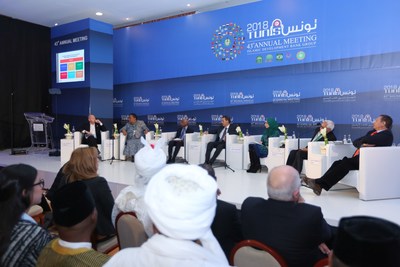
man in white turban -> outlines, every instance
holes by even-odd
[[[153,228],[152,223],[147,213],[143,198],[147,186],[152,176],[162,169],[166,164],[166,155],[162,148],[165,141],[163,138],[160,138],[153,149],[147,141],[142,136],[141,141],[144,147],[136,153],[135,158],[136,175],[134,181],[134,185],[124,188],[116,198],[112,213],[112,221],[115,227],[115,222],[116,218],[120,212],[135,212],[138,219],[143,224],[145,232],[149,237],[153,235]]]
[[[229,266],[224,253],[212,233],[210,227],[215,214],[217,185],[213,178],[209,176],[205,170],[198,166],[190,165],[180,165],[176,164],[165,167],[152,178],[148,185],[144,199],[145,203],[148,207],[148,213],[154,225],[155,234],[139,248],[129,248],[119,251],[104,267],[115,266],[121,267],[126,266],[159,266],[163,267],[182,266],[198,267],[202,266],[219,267]]]

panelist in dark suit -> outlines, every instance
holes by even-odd
[[[300,194],[300,180],[298,172],[292,167],[284,165],[274,168],[269,172],[267,180],[267,187],[269,199],[265,199],[257,197],[249,197],[243,202],[241,210],[242,231],[244,239],[252,239],[263,243],[273,248],[282,256],[289,266],[296,267],[313,266],[315,262],[327,256],[330,250],[325,243],[332,240],[332,229],[324,219],[320,207],[304,203],[304,200]]]
[[[177,155],[180,149],[184,144],[184,140],[186,132],[187,133],[192,133],[195,131],[189,126],[188,119],[185,118],[180,121],[180,125],[177,130],[175,137],[173,140],[169,141],[168,146],[168,158],[167,163],[174,163]],[[172,155],[173,147],[175,147],[174,153]]]
[[[107,129],[103,123],[92,114],[88,114],[88,121],[82,125],[77,129],[83,134],[82,143],[82,144],[86,144],[90,147],[96,147],[97,150],[97,144],[101,144],[101,131],[107,131]]]
[[[290,151],[286,164],[287,165],[293,166],[299,173],[301,173],[303,166],[303,160],[306,160],[308,157],[308,148],[306,147],[304,148]],[[310,142],[324,141],[324,139],[321,133],[319,132],[323,129],[326,128],[326,134],[328,141],[336,141],[337,139],[333,132],[334,128],[334,122],[330,120],[326,120],[322,122],[320,127],[316,128]]]
[[[312,179],[305,177],[303,180],[313,191],[316,195],[320,195],[322,190],[328,191],[333,186],[346,176],[350,170],[359,170],[359,151],[361,147],[387,146],[391,146],[393,141],[393,135],[391,131],[392,123],[393,122],[391,117],[387,115],[381,115],[376,118],[373,124],[374,130],[369,131],[366,135],[353,141],[353,145],[357,148],[352,158],[345,157],[341,160],[335,161],[322,177],[318,179]]]
[[[215,141],[210,142],[207,144],[207,148],[205,156],[205,164],[210,164],[212,165],[222,150],[226,148],[226,134],[233,135],[237,135],[236,129],[231,124],[230,126],[231,120],[232,119],[228,116],[224,115],[221,119],[221,123],[222,125],[216,129],[210,131],[209,133],[213,134],[217,134],[217,137]],[[217,148],[213,155],[210,160],[211,152],[213,148]]]

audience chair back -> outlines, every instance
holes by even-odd
[[[115,223],[118,241],[120,249],[131,247],[140,247],[148,238],[145,232],[143,225],[137,218],[135,212],[120,212],[116,218],[116,222]]]
[[[232,250],[230,256],[230,263],[232,266],[243,267],[286,267],[288,266],[282,256],[272,248],[262,243],[255,240],[244,240],[237,244]]]
[[[329,258],[327,257],[325,258],[324,258],[320,260],[315,263],[314,267],[329,267]]]

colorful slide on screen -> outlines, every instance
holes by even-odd
[[[58,53],[56,58],[57,74],[57,83],[76,82],[83,81],[85,80],[84,59],[84,50],[77,50],[73,51]]]

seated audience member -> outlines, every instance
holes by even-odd
[[[308,148],[306,147],[304,148],[298,149],[290,151],[286,164],[287,165],[294,167],[300,174],[303,168],[303,160],[309,159],[308,158]],[[330,141],[337,141],[336,137],[333,132],[334,128],[334,123],[330,120],[326,120],[322,122],[320,127],[316,128],[312,137],[311,138],[311,142],[325,141],[324,140],[324,138],[321,132],[321,130],[326,129],[326,136],[329,142]]]
[[[396,224],[382,219],[365,216],[354,216],[340,219],[336,240],[330,258],[330,267],[350,267],[354,266],[371,267],[383,266],[388,267],[396,267],[400,266],[400,227]]]
[[[131,159],[132,162],[134,162],[134,158],[136,153],[143,147],[143,145],[140,140],[140,138],[145,136],[149,130],[145,123],[141,120],[137,120],[137,114],[131,113],[128,118],[128,123],[123,127],[121,129],[122,134],[126,136],[126,143],[123,154],[127,157],[127,160]]]
[[[82,140],[82,144],[88,144],[89,147],[95,147],[97,150],[97,144],[101,144],[102,140],[101,139],[101,131],[107,131],[107,129],[103,123],[92,114],[88,114],[88,122],[80,126],[78,129],[83,135]]]
[[[97,239],[100,240],[107,239],[115,235],[115,230],[111,221],[111,216],[114,200],[107,182],[105,178],[98,176],[98,164],[97,153],[95,149],[91,147],[87,147],[83,148],[78,148],[74,150],[69,161],[64,165],[63,169],[64,179],[58,184],[62,186],[63,184],[75,182],[80,180],[84,182],[91,192],[95,201],[98,216],[96,230]]]
[[[24,266],[35,266],[40,252],[52,238],[48,232],[40,226],[25,212],[32,206],[40,203],[43,192],[44,181],[38,177],[37,170],[29,165],[21,164],[17,164],[8,166],[2,169],[0,175],[0,203],[2,214],[2,218],[0,224],[0,238],[1,242],[0,247],[0,266],[5,267]]]
[[[180,125],[178,128],[174,139],[169,141],[168,146],[168,159],[167,163],[175,163],[175,160],[178,153],[182,145],[183,146],[184,146],[184,142],[185,134],[188,133],[193,133],[194,131],[189,125],[188,119],[187,118],[180,120]],[[173,148],[175,147],[174,153],[172,155]]]
[[[319,196],[322,190],[328,191],[333,186],[346,176],[350,170],[359,170],[359,152],[361,147],[390,146],[393,144],[393,135],[391,131],[392,123],[393,122],[391,117],[387,115],[381,115],[376,118],[373,124],[374,129],[370,131],[364,136],[353,141],[353,144],[357,149],[351,158],[344,157],[343,159],[334,162],[332,165],[320,179],[311,179],[304,176],[303,180],[306,185],[313,190],[314,193]]]
[[[320,207],[304,203],[304,200],[300,194],[300,180],[298,172],[292,166],[279,166],[271,170],[268,175],[267,182],[267,188],[269,199],[265,199],[257,197],[249,197],[243,202],[241,211],[242,231],[244,239],[252,239],[263,243],[275,249],[285,260],[292,267],[297,267],[311,266],[320,259],[325,258],[330,251],[325,242],[331,241],[332,235],[331,229],[324,219]]]
[[[249,150],[250,164],[251,162],[250,168],[246,171],[249,173],[255,173],[258,171],[262,172],[261,171],[261,167],[260,158],[264,158],[268,156],[268,147],[269,137],[278,137],[280,136],[280,132],[278,128],[278,124],[275,119],[271,118],[268,118],[265,122],[265,128],[266,128],[261,138],[261,144],[254,144],[256,143],[249,144]]]
[[[211,226],[211,230],[218,241],[226,256],[229,260],[230,253],[234,246],[239,242],[243,240],[241,232],[241,227],[237,210],[235,205],[226,202],[221,200],[217,199],[217,203],[216,212],[213,222]],[[216,180],[217,180],[214,169],[211,165],[205,164],[198,165],[206,170],[207,170],[208,174]],[[218,188],[217,193],[217,197],[221,194],[220,190]]]
[[[235,127],[231,126],[231,118],[225,115],[221,117],[221,123],[222,125],[216,129],[210,131],[209,133],[212,134],[217,134],[217,136],[216,140],[208,143],[207,146],[205,157],[205,164],[210,164],[212,165],[222,150],[226,148],[226,134],[233,135],[237,135],[238,133],[236,131]],[[215,148],[216,150],[210,160],[210,158],[212,149]]]
[[[191,165],[176,164],[167,166],[153,176],[148,185],[143,199],[148,207],[148,213],[154,225],[155,234],[139,248],[129,248],[122,250],[112,257],[104,266],[116,266],[120,267],[129,266],[156,266],[160,267],[169,266],[213,266],[217,267],[229,266],[222,249],[213,235],[210,226],[215,215],[217,183],[209,176],[205,170],[197,166]]]
[[[146,233],[149,237],[153,235],[153,225],[147,213],[145,204],[143,199],[147,185],[152,177],[166,165],[166,156],[162,148],[164,142],[163,138],[159,139],[153,149],[142,136],[142,142],[145,146],[136,153],[135,159],[136,175],[134,179],[134,185],[126,187],[121,191],[115,200],[115,204],[112,213],[112,221],[115,225],[115,219],[120,212],[135,212],[138,220],[142,222]]]
[[[84,182],[78,181],[66,185],[54,193],[52,204],[54,221],[60,237],[52,241],[42,250],[38,259],[37,266],[56,266],[60,267],[77,266],[102,266],[109,258],[109,256],[96,251],[92,249],[91,236],[95,228],[97,219],[97,212],[95,206],[95,202],[91,193]]]

